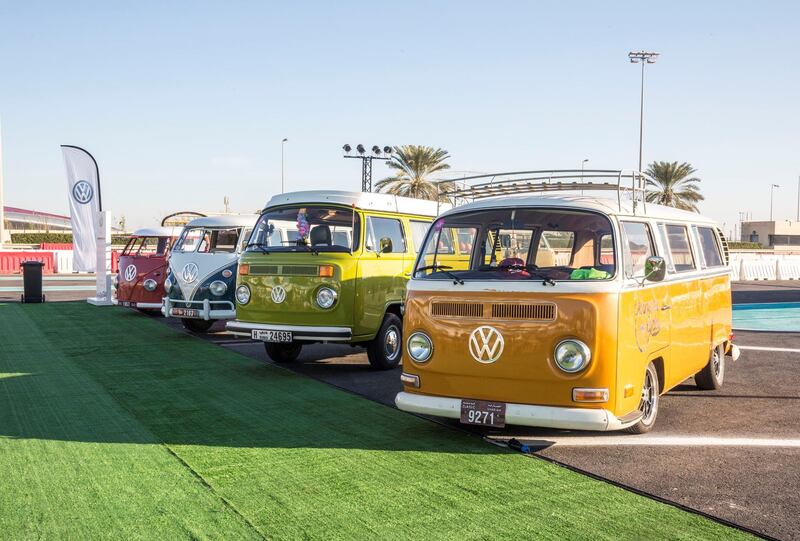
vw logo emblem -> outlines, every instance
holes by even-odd
[[[273,287],[271,291],[271,298],[274,303],[279,304],[285,301],[286,295],[286,291],[282,286],[278,285]]]
[[[77,203],[82,204],[88,204],[92,200],[94,191],[92,185],[88,182],[84,180],[80,180],[73,186],[72,193],[74,199]]]
[[[136,277],[137,273],[137,269],[135,265],[131,264],[125,268],[124,275],[125,281],[132,282]]]
[[[183,280],[187,283],[192,283],[198,278],[199,270],[196,264],[192,262],[185,264],[182,270],[182,276]]]
[[[502,354],[504,349],[504,339],[501,333],[496,329],[490,326],[482,326],[477,328],[470,334],[469,341],[469,350],[471,355],[478,363],[489,364],[498,360]]]

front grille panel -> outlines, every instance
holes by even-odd
[[[318,276],[318,266],[302,265],[282,265],[282,275],[309,276]]]
[[[523,319],[534,320],[551,321],[555,319],[556,308],[554,304],[546,303],[528,304],[506,303],[496,303],[492,305],[492,317],[500,319]]]
[[[250,265],[249,273],[253,275],[273,275],[278,274],[279,269],[277,265]]]
[[[480,303],[437,302],[431,304],[431,316],[459,317],[466,317],[475,318],[482,317],[484,312],[484,305]]]

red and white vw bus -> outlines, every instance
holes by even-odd
[[[115,304],[142,310],[160,310],[165,292],[163,284],[167,274],[168,257],[173,243],[180,235],[182,227],[155,227],[140,229],[134,232],[120,255],[118,272],[114,280],[116,292]]]

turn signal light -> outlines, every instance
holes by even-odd
[[[240,264],[238,268],[238,271],[240,275],[248,275],[249,273],[249,264]]]
[[[400,379],[402,383],[411,387],[418,388],[420,387],[420,381],[419,376],[406,373],[402,372]]]
[[[334,275],[334,267],[331,265],[321,265],[320,267],[319,265],[318,275],[321,277],[333,277]]]
[[[607,402],[609,398],[609,393],[608,389],[575,388],[574,388],[572,392],[573,401],[578,402]]]

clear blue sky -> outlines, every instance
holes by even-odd
[[[700,208],[731,230],[740,210],[767,219],[770,183],[783,185],[776,193],[775,218],[794,218],[800,169],[800,4],[793,2],[507,2],[134,2],[4,2],[0,11],[0,115],[3,125],[7,204],[66,213],[67,197],[59,144],[85,146],[99,160],[105,206],[116,215],[125,214],[129,226],[151,225],[168,212],[185,209],[219,210],[226,194],[234,211],[255,211],[280,188],[280,140],[286,136],[286,177],[288,189],[360,188],[360,163],[341,159],[341,144],[425,144],[447,148],[455,170],[494,171],[528,168],[577,168],[585,157],[589,167],[634,168],[637,162],[639,70],[625,58],[630,49],[648,49],[663,53],[657,64],[647,68],[644,160],[685,160],[697,167],[706,201]],[[376,179],[387,173],[383,165],[375,167]]]

